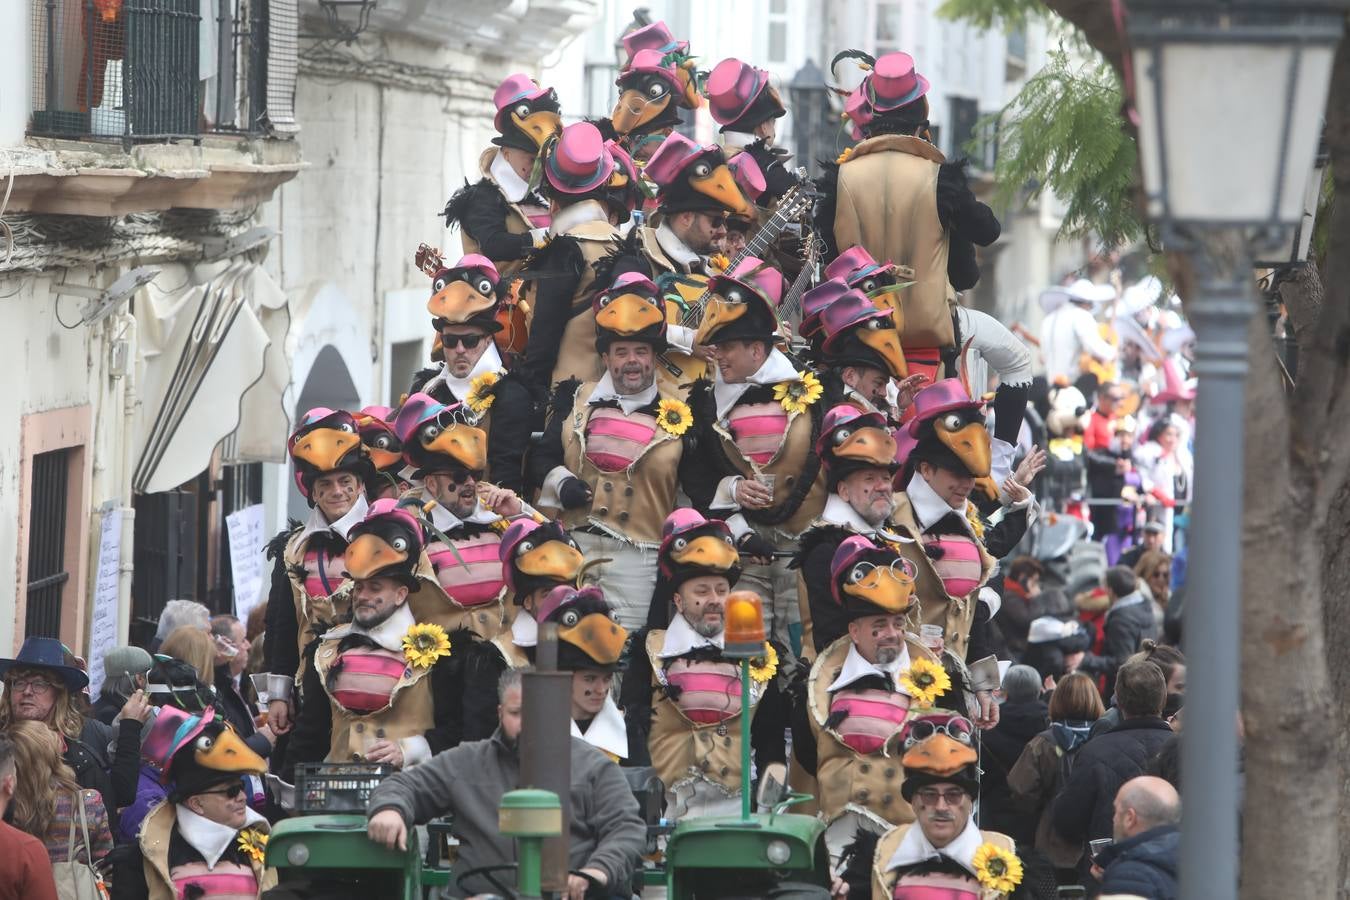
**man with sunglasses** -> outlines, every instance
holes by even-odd
[[[946,710],[929,710],[915,714],[901,735],[903,782],[899,791],[912,810],[912,822],[892,828],[879,838],[862,830],[848,849],[850,862],[831,892],[836,897],[946,898],[953,900],[1051,900],[1058,895],[1053,872],[1042,853],[1018,847],[1008,835],[977,828],[972,814],[980,783],[972,722]]]

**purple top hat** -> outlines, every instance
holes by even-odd
[[[625,34],[621,39],[630,65],[637,53],[643,50],[653,50],[663,55],[672,51],[687,53],[689,45],[687,41],[676,40],[664,22],[658,21]]]
[[[517,73],[509,76],[494,90],[493,101],[497,111],[494,120],[494,126],[500,132],[503,128],[503,118],[514,104],[521,101],[531,101],[548,94],[552,89],[541,87],[528,75]]]
[[[616,83],[627,82],[635,75],[648,74],[659,75],[670,84],[673,92],[678,96],[683,90],[683,85],[679,79],[677,66],[665,61],[663,54],[655,50],[642,50],[633,56],[628,65],[622,72]]]
[[[483,270],[495,281],[499,281],[500,277],[497,269],[492,261],[481,254],[471,253],[463,256],[449,269],[462,270],[471,268]]]
[[[617,296],[632,291],[641,291],[653,294],[657,294],[659,290],[656,284],[642,272],[624,272],[616,277],[609,287],[600,293],[610,296]]]
[[[818,456],[823,459],[827,459],[831,456],[830,449],[832,445],[835,431],[843,426],[851,426],[854,430],[862,428],[874,428],[884,431],[888,430],[886,418],[879,412],[866,413],[851,404],[841,403],[828,410],[823,418],[815,449]]]
[[[752,202],[757,202],[767,188],[767,180],[758,162],[750,152],[742,151],[731,157],[727,164],[737,184]]]
[[[848,284],[840,277],[830,274],[828,268],[826,274],[828,279],[805,293],[802,304],[802,319],[798,329],[802,338],[810,338],[822,329],[822,314],[829,307],[850,291]]]
[[[850,289],[822,310],[820,321],[827,336],[823,348],[829,353],[849,331],[868,321],[875,319],[886,319],[885,326],[894,327],[891,309],[880,309],[859,290]]]
[[[560,585],[552,589],[540,603],[536,611],[535,618],[540,622],[545,622],[561,607],[573,604],[585,599],[592,598],[609,605],[601,588],[597,586],[588,586],[580,589],[570,585]]]
[[[630,154],[616,141],[610,140],[605,142],[605,148],[610,154],[614,160],[616,168],[615,174],[623,173],[635,186],[639,176],[635,165]]]
[[[908,429],[911,436],[917,438],[920,425],[946,412],[962,409],[979,409],[983,404],[971,398],[958,378],[948,378],[939,381],[919,391],[915,396],[913,405],[914,417],[909,421]]]
[[[851,123],[850,133],[854,141],[860,140],[862,136],[861,128],[871,122],[876,114],[868,99],[864,89],[867,84],[866,80],[849,94],[845,101],[843,110],[845,118]]]
[[[846,250],[828,264],[825,270],[825,278],[842,278],[851,285],[876,272],[890,272],[894,270],[894,264],[890,262],[879,264],[863,246],[855,246]]]
[[[580,122],[565,127],[559,139],[547,155],[544,166],[545,175],[553,188],[565,194],[584,194],[604,184],[613,173],[616,164],[612,155],[606,150],[604,139],[596,126],[588,122]]]
[[[782,298],[784,282],[781,272],[759,259],[747,256],[731,270],[710,279],[708,289],[715,293],[722,293],[731,284],[739,285],[752,291],[768,304],[771,310],[776,310]]]
[[[709,110],[714,120],[720,125],[726,125],[735,121],[744,115],[760,94],[769,85],[769,73],[734,58],[729,58],[720,62],[711,72],[706,83],[706,94],[709,100]]]
[[[908,105],[926,94],[930,87],[928,80],[916,72],[913,58],[909,53],[893,52],[884,55],[877,59],[870,74],[864,81],[866,97],[875,111],[883,113]]]
[[[839,590],[838,574],[860,561],[868,552],[876,552],[879,548],[867,538],[860,535],[854,535],[844,539],[837,548],[832,558],[830,567],[831,575],[831,592],[836,603],[843,603]]]
[[[645,177],[662,187],[671,183],[689,163],[711,148],[702,146],[694,142],[676,130],[667,137],[648,160],[644,170]]]

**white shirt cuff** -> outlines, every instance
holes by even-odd
[[[696,332],[695,329],[685,326],[672,324],[667,326],[667,332],[666,337],[668,342],[674,349],[687,354],[692,354]]]
[[[398,742],[404,758],[403,768],[405,769],[430,759],[432,754],[427,740],[424,736],[416,735],[400,739]]]
[[[537,500],[538,505],[542,507],[549,507],[560,510],[563,508],[559,493],[562,484],[573,475],[565,466],[556,466],[547,475],[541,488],[540,494]]]
[[[734,540],[739,541],[740,538],[753,531],[748,521],[741,513],[737,513],[727,518],[726,522],[733,536]]]
[[[709,506],[710,510],[737,510],[741,507],[735,498],[736,489],[743,476],[738,475],[724,477],[720,480],[713,499]]]

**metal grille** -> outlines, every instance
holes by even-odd
[[[259,0],[265,4],[266,14],[265,47],[266,73],[264,81],[266,101],[264,115],[266,125],[271,133],[290,135],[298,133],[299,128],[295,115],[294,102],[298,70],[298,50],[299,16],[297,0]]]
[[[35,455],[32,464],[31,497],[29,512],[27,591],[25,636],[60,637],[62,595],[70,576],[65,567],[65,542],[69,448]]]
[[[164,492],[137,495],[135,499],[135,546],[132,591],[131,642],[139,646],[148,646],[154,634],[159,615],[169,599],[196,599],[197,535],[197,495],[189,491],[175,490]]]
[[[206,588],[207,604],[215,613],[233,613],[233,574],[226,517],[246,507],[262,502],[263,467],[261,463],[223,464],[217,485],[219,502],[215,555],[217,560],[215,581]]]

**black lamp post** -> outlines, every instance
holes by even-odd
[[[832,137],[837,125],[830,103],[830,94],[823,71],[809,58],[794,75],[787,88],[791,104],[793,147],[797,165],[811,168],[815,160],[834,156]]]
[[[1336,45],[1340,41],[1347,2],[1338,0],[1129,0],[1127,78],[1132,74],[1147,211],[1169,247],[1190,253],[1196,274],[1196,293],[1187,309],[1197,334],[1195,370],[1199,376],[1195,469],[1198,474],[1189,530],[1188,588],[1184,616],[1188,661],[1187,737],[1182,746],[1186,802],[1182,829],[1181,896],[1187,900],[1235,900],[1238,894],[1238,745],[1236,726],[1240,680],[1240,561],[1242,502],[1242,463],[1243,427],[1248,322],[1257,309],[1247,241],[1255,234],[1264,244],[1290,233],[1303,217],[1307,180],[1314,161]],[[1272,127],[1253,127],[1257,116],[1277,118]]]

